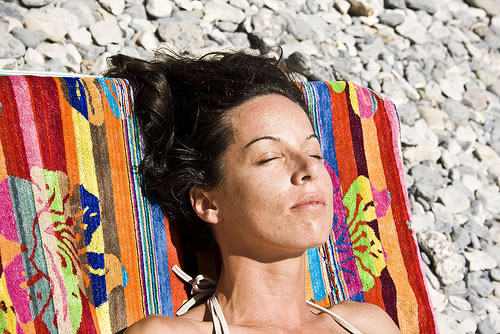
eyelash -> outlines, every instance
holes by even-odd
[[[270,158],[265,160],[259,161],[259,165],[260,163],[261,165],[271,161],[280,158],[278,157],[272,157],[274,158]],[[320,155],[310,155],[310,157],[314,158],[320,161],[322,161],[325,159]]]

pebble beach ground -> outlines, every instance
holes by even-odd
[[[496,0],[264,0],[212,0],[200,1],[178,0],[9,0],[0,2],[0,69],[90,74],[101,74],[106,66],[106,57],[120,52],[128,55],[151,59],[153,50],[162,45],[181,51],[201,53],[224,47],[251,48],[260,53],[282,47],[284,61],[305,80],[349,80],[391,97],[398,108],[401,123],[402,147],[413,218],[412,228],[416,231],[440,333],[500,333],[500,1]]]

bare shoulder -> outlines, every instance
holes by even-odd
[[[346,320],[363,333],[375,333],[394,334],[401,333],[397,326],[390,317],[383,309],[376,305],[368,303],[349,301],[345,301],[329,308],[330,310]]]
[[[197,322],[191,319],[183,318],[174,318],[166,316],[160,315],[150,315],[130,326],[123,334],[156,333],[192,333],[198,332],[198,326]]]

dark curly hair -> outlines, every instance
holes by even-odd
[[[261,56],[251,55],[242,51],[231,53],[218,52],[207,54],[199,58],[162,52],[157,54],[155,61],[146,61],[119,54],[108,58],[109,67],[104,76],[128,79],[133,88],[135,100],[135,113],[140,123],[145,144],[145,156],[138,167],[143,176],[147,188],[155,193],[160,206],[169,220],[182,222],[179,226],[190,236],[193,247],[200,249],[213,246],[214,240],[207,223],[200,224],[201,219],[196,215],[191,205],[189,195],[190,189],[195,186],[209,191],[221,183],[224,177],[224,169],[221,163],[223,153],[232,141],[233,132],[230,120],[230,110],[255,97],[268,94],[279,94],[288,98],[306,110],[304,96],[300,88],[292,80],[291,72],[278,60]]]

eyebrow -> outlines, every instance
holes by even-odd
[[[248,143],[243,147],[243,151],[244,150],[248,149],[251,145],[261,140],[269,140],[280,143],[280,139],[276,137],[272,136],[263,136],[255,138]],[[306,137],[306,141],[311,139],[315,138],[319,141],[318,137],[314,134],[312,134]]]

